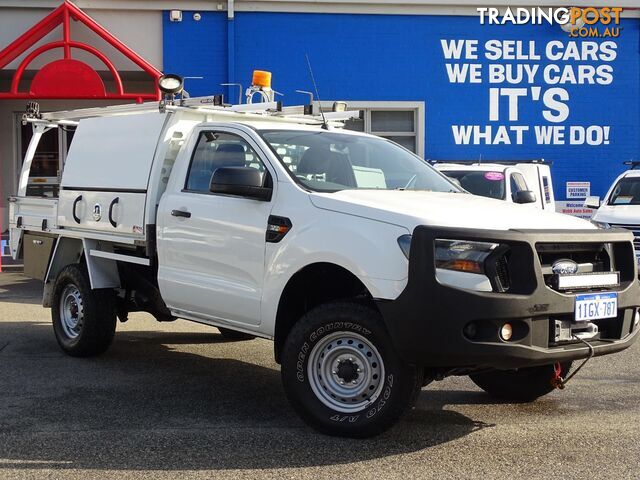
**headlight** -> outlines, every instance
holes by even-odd
[[[591,223],[600,229],[610,229],[611,227],[611,225],[605,222],[601,222],[593,220],[591,220]]]
[[[397,240],[399,246],[406,258],[409,259],[412,236],[413,235],[407,234],[399,237]]]
[[[436,268],[470,273],[481,274],[485,273],[484,263],[487,258],[499,245],[495,243],[479,242],[456,240],[443,239],[435,241],[435,264]]]

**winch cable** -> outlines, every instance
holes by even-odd
[[[595,354],[595,351],[592,345],[583,339],[573,335],[573,337],[586,345],[589,349],[589,353],[586,359],[569,375],[565,378],[562,377],[562,367],[559,361],[554,364],[554,375],[551,380],[551,384],[556,388],[560,389],[564,389],[569,380],[571,380]]]

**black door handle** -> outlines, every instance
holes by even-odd
[[[171,213],[172,216],[178,217],[189,218],[191,217],[191,213],[186,211],[180,210],[172,210]]]
[[[119,203],[119,197],[116,197],[111,203],[109,209],[109,221],[114,228],[118,227],[117,226],[117,222],[113,219],[113,210],[115,205]]]
[[[73,218],[76,223],[80,224],[81,222],[80,218],[77,216],[76,211],[77,204],[83,199],[82,195],[80,195],[73,201],[72,214]]]

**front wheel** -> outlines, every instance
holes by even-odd
[[[413,405],[422,385],[421,370],[402,361],[396,353],[378,312],[371,308],[353,303],[344,302],[322,305],[306,313],[293,328],[285,342],[282,358],[282,377],[285,391],[291,404],[305,422],[320,432],[332,435],[361,438],[370,437],[381,433],[393,425],[406,410]]]
[[[499,399],[521,402],[530,402],[553,391],[556,387],[551,383],[555,375],[554,364],[542,366],[503,371],[493,371],[469,376],[472,381],[490,395]],[[572,362],[561,363],[562,371],[561,376],[565,377],[571,368]]]
[[[55,335],[59,345],[66,353],[72,356],[83,357],[102,353],[110,346],[116,329],[116,316],[114,292],[108,289],[92,290],[85,268],[75,264],[65,267],[59,274],[55,282],[53,300],[51,311]]]

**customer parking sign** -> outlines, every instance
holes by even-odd
[[[566,199],[584,199],[590,195],[590,182],[566,182]]]

